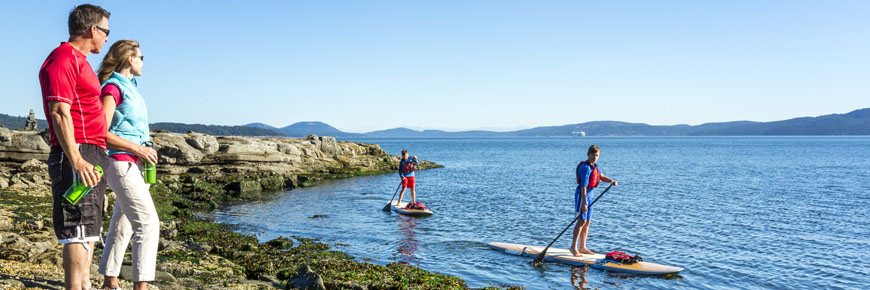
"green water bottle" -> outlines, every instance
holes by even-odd
[[[73,172],[73,184],[68,188],[63,196],[70,204],[75,205],[82,198],[87,194],[88,194],[93,187],[85,186],[84,182],[81,180],[76,172]],[[98,165],[94,165],[94,169],[98,172],[98,176],[102,177],[103,172],[102,168]]]
[[[156,184],[156,165],[151,163],[147,161],[145,161],[145,173],[144,175],[145,183],[150,184]]]

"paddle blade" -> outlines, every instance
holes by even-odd
[[[546,254],[547,249],[545,249],[530,263],[534,266],[539,266],[543,264],[543,260]]]
[[[387,212],[391,212],[391,204],[388,203],[383,209],[383,211]]]

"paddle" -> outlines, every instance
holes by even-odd
[[[543,260],[547,251],[561,236],[568,229],[578,220],[579,220],[582,215],[578,215],[553,241],[533,260],[532,265],[536,265],[540,264]],[[600,198],[613,186],[612,182],[606,189],[587,206],[587,210]]]
[[[390,201],[383,209],[383,211],[390,212],[391,210],[391,204],[393,200],[398,192],[399,188],[401,188],[402,184],[401,182],[394,193],[394,194]]]

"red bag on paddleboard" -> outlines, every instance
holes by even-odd
[[[426,207],[422,202],[418,202],[416,203],[410,203],[405,207],[408,209],[426,209]]]
[[[641,257],[637,255],[629,255],[624,252],[620,251],[616,251],[605,254],[605,259],[628,265],[643,261]]]

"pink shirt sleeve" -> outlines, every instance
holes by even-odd
[[[112,95],[116,103],[115,106],[120,105],[123,101],[123,95],[117,85],[111,84],[106,84],[102,89],[101,96]]]

